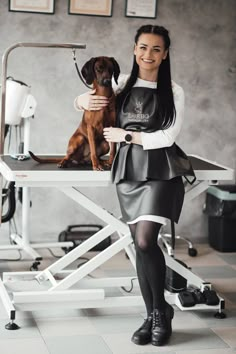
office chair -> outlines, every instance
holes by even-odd
[[[174,257],[174,253],[176,240],[180,240],[185,242],[188,246],[188,252],[189,256],[193,257],[197,256],[197,249],[195,248],[190,240],[182,236],[176,235],[175,232],[175,226],[173,221],[171,221],[171,233],[163,233],[162,231],[163,227],[161,230],[158,237],[158,241],[161,241],[169,256],[170,256]]]

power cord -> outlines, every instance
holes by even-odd
[[[47,249],[51,255],[55,258],[58,258],[59,259],[63,257],[55,254],[54,254],[50,248],[47,248]]]
[[[137,278],[136,276],[135,278],[131,278],[131,286],[129,290],[128,290],[124,287],[122,285],[121,289],[128,293],[131,293],[134,287],[134,280],[138,279]]]

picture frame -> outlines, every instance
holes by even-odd
[[[126,0],[125,12],[125,16],[127,17],[142,18],[146,18],[155,19],[157,16],[157,0]]]
[[[55,0],[9,0],[8,4],[9,6],[9,11],[16,12],[34,13],[47,14],[54,14],[55,12]]]
[[[69,14],[76,15],[95,16],[110,17],[112,16],[113,4],[113,0],[69,0],[68,11]]]

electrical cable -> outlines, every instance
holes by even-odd
[[[47,249],[51,255],[55,258],[58,258],[59,259],[63,257],[55,254],[54,254],[50,248],[47,248]]]
[[[136,276],[135,278],[131,278],[131,286],[129,290],[128,290],[124,287],[122,285],[121,289],[128,293],[131,293],[133,289],[134,285],[133,281],[138,279],[137,278]]]

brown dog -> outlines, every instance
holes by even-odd
[[[110,168],[114,158],[115,152],[115,144],[111,142],[111,148],[108,142],[104,139],[103,132],[103,128],[106,127],[115,126],[115,98],[111,84],[113,75],[116,83],[120,72],[120,69],[118,64],[114,58],[102,57],[97,57],[95,58],[91,58],[83,67],[81,71],[84,78],[87,84],[93,84],[93,89],[96,89],[96,95],[105,96],[109,99],[109,104],[105,107],[98,111],[85,111],[80,124],[78,128],[70,139],[67,150],[67,154],[63,159],[51,158],[39,158],[29,151],[30,156],[36,161],[40,163],[58,163],[58,167],[72,167],[79,164],[87,164],[92,162],[93,170],[102,170],[108,167]],[[110,147],[110,155],[107,161],[99,159],[102,155],[106,155],[109,151]]]

